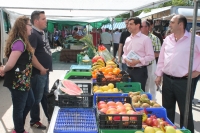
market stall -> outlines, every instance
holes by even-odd
[[[179,129],[169,120],[167,116],[166,109],[153,100],[151,94],[143,92],[141,88],[141,84],[136,82],[130,82],[129,75],[125,71],[121,71],[116,63],[110,59],[108,59],[113,57],[105,56],[101,55],[95,55],[92,59],[92,65],[72,65],[70,69],[63,77],[57,90],[57,95],[58,105],[54,109],[48,133],[65,133],[63,132],[86,133],[130,133],[170,133],[174,132],[181,133],[190,133],[190,131],[186,129]],[[100,47],[99,49],[99,53],[105,50]]]

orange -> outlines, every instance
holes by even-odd
[[[119,74],[121,70],[118,68],[114,68],[113,70],[113,74],[118,75]]]
[[[95,79],[97,78],[97,74],[95,73],[96,74],[92,74],[92,78]]]

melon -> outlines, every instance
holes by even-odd
[[[68,89],[64,87],[60,87],[61,90],[67,94],[72,95],[80,95],[80,94],[70,90],[71,89]]]
[[[67,92],[71,93],[72,91],[74,94],[81,95],[81,93],[83,93],[82,89],[77,85],[73,82],[69,80],[64,79],[63,81],[62,79],[62,85],[65,86],[63,87],[67,89],[64,91],[65,93]]]

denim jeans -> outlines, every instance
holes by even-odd
[[[17,133],[23,133],[24,131],[25,120],[27,115],[31,109],[34,103],[34,98],[33,93],[31,89],[28,91],[23,91],[12,89],[8,89],[10,90],[13,104],[13,116],[14,128]]]
[[[47,104],[47,96],[49,92],[48,89],[49,91],[49,74],[44,75],[40,75],[38,74],[34,76],[31,79],[31,85],[33,92],[35,100],[35,102],[32,108],[30,113],[31,119],[30,123],[32,124],[36,122],[40,121],[40,108],[39,104],[41,101],[41,104],[43,108],[45,114],[49,122],[50,120],[48,115]]]

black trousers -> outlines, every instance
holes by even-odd
[[[145,92],[145,88],[146,82],[148,77],[147,68],[148,67],[144,66],[140,68],[139,67],[137,68],[138,67],[132,68],[128,67],[127,72],[128,72],[131,79],[131,82],[140,82],[141,83],[141,87],[144,92]]]
[[[116,53],[117,53],[119,47],[119,43],[115,43],[113,44],[114,50],[113,49],[114,59],[116,57]]]
[[[170,120],[174,123],[175,115],[175,111],[176,103],[177,101],[180,112],[180,125],[181,129],[183,127],[185,107],[185,102],[186,100],[190,100],[189,108],[188,121],[188,125],[186,128],[190,130],[193,133],[194,133],[194,127],[192,109],[192,102],[193,90],[191,90],[191,97],[190,99],[186,99],[187,82],[187,78],[180,79],[172,78],[164,74],[163,77],[162,95],[162,104],[165,109],[166,107],[167,113],[167,115]],[[192,80],[192,87],[193,89],[194,80]]]

